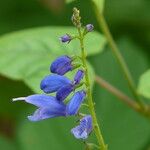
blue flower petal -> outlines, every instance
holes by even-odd
[[[72,63],[71,65],[72,59],[71,58],[65,55],[65,56],[58,57],[51,65],[50,70],[52,73],[55,73],[59,75],[63,75],[69,71],[71,71],[73,68]]]
[[[29,116],[28,115],[28,119],[31,121],[35,121],[33,122],[43,120],[45,119],[52,118],[56,117],[65,116],[65,107],[62,112],[62,110],[60,111],[56,110],[58,111],[51,110],[50,108],[40,108],[36,110],[33,115]]]
[[[66,116],[66,105],[64,103],[60,102],[54,97],[42,94],[35,94],[37,95],[33,95],[26,97],[16,98],[12,100],[14,101],[23,100],[28,103],[32,104],[38,107],[39,107],[32,116],[28,116],[28,119],[32,121],[36,121],[43,120],[43,119],[55,117],[60,116]]]
[[[58,101],[55,97],[46,95],[44,94],[34,94],[36,95],[32,95],[27,97],[16,98],[12,100],[14,101],[23,100],[28,103],[31,104],[32,104],[38,107],[43,108],[48,108],[52,111],[57,111],[58,109],[58,113],[60,111],[64,111],[64,110],[66,107],[64,103]]]
[[[84,75],[84,74],[83,70],[78,70],[74,78],[74,80],[75,84],[79,84],[82,79]]]
[[[67,78],[63,76],[57,75],[53,75],[55,74],[47,76],[42,80],[40,85],[41,89],[42,90],[46,93],[50,93],[55,92],[61,88],[61,87],[66,85],[71,84],[71,81]]]
[[[57,99],[55,97],[42,94],[34,94],[36,95],[32,95],[25,98],[25,100],[26,102],[34,105],[38,107],[47,107],[51,106],[51,102],[55,101]]]
[[[85,91],[79,91],[75,93],[73,97],[72,97],[70,101],[67,105],[66,112],[67,115],[76,115],[84,99],[86,95]]]
[[[76,137],[74,138],[81,139],[86,139],[91,132],[93,128],[92,123],[92,117],[89,115],[88,115],[84,117],[80,120],[80,125],[77,126],[71,130],[71,133]]]
[[[64,86],[58,90],[56,96],[57,100],[61,101],[65,100],[70,93],[74,90],[74,85],[70,84],[69,84],[65,86]]]

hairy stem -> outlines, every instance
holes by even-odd
[[[86,59],[86,55],[84,47],[83,35],[82,34],[80,28],[78,28],[79,35],[80,39],[81,52],[82,62],[85,69],[85,80],[87,87],[87,94],[88,100],[89,110],[91,114],[93,121],[93,125],[95,133],[96,136],[101,149],[102,150],[107,150],[107,145],[105,145],[103,137],[99,126],[98,123],[96,115],[93,101],[92,97],[91,88],[90,84],[88,71],[87,66]]]
[[[136,90],[136,87],[129,70],[124,59],[119,50],[110,32],[107,24],[103,15],[103,14],[100,13],[96,5],[94,4],[93,4],[97,20],[100,27],[105,35],[105,36],[107,39],[108,43],[111,48],[114,55],[118,61],[119,64],[124,74],[126,79],[128,82],[129,87],[131,91],[134,96],[136,101],[140,104],[140,106],[144,109],[145,107],[142,100],[141,99],[138,94]]]

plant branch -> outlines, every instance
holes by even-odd
[[[129,87],[131,91],[135,98],[135,99],[140,105],[144,110],[145,108],[145,106],[143,102],[139,96],[136,90],[136,87],[129,70],[124,59],[119,50],[109,30],[108,26],[102,13],[100,13],[96,5],[93,2],[94,9],[96,16],[99,26],[102,30],[104,34],[107,39],[108,43],[111,48],[113,53],[117,60],[124,74],[126,79],[128,82]]]
[[[113,86],[109,83],[99,76],[95,76],[95,80],[97,84],[98,84],[105,89],[114,95],[121,101],[128,105],[131,108],[144,116],[148,118],[150,118],[150,107],[146,105],[144,110],[136,101],[135,103],[135,100],[129,97],[121,91],[115,87]]]
[[[96,76],[95,79],[96,83],[100,85],[102,87],[107,90],[114,95],[120,100],[126,104],[130,107],[139,112],[140,108],[140,106],[133,100],[118,89],[113,86],[109,83],[99,76]]]

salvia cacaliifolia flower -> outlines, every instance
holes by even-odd
[[[85,27],[87,32],[92,32],[94,28],[95,27],[91,24],[87,24],[86,27]]]
[[[74,84],[79,84],[81,80],[82,80],[84,75],[84,71],[82,70],[78,70],[74,78]]]
[[[88,115],[84,117],[80,120],[80,124],[71,130],[71,133],[78,139],[86,139],[91,132],[93,128],[92,125],[92,119],[91,115]]]
[[[46,95],[44,94],[37,94],[26,97],[14,98],[13,101],[19,101],[21,100],[36,106],[38,108],[34,113],[33,115],[28,116],[28,119],[31,121],[39,121],[45,119],[57,117],[63,116],[67,116],[76,115],[85,97],[86,96],[84,91],[79,91],[75,93],[68,104],[64,104],[63,102],[58,101],[55,97]]]
[[[76,92],[72,98],[70,102],[69,100],[69,102],[66,109],[67,115],[72,115],[77,114],[77,113],[79,109],[79,107],[83,101],[86,95],[85,91],[78,91],[80,92]]]
[[[70,35],[66,34],[61,37],[60,38],[61,42],[66,43],[66,42],[70,42],[72,39],[72,37]]]
[[[42,94],[35,94],[37,95],[33,95],[26,97],[16,98],[12,100],[14,101],[23,100],[28,103],[35,105],[35,106],[39,108],[35,111],[33,115],[27,117],[31,121],[39,121],[45,119],[61,116],[65,116],[66,106],[61,102],[57,101],[55,97]]]
[[[52,74],[47,76],[41,81],[40,87],[42,91],[43,90],[45,93],[52,93],[57,91],[62,87],[65,85],[72,84],[72,83],[67,77],[58,75],[56,74]]]
[[[56,96],[57,100],[62,101],[75,89],[77,84],[79,84],[84,75],[84,72],[82,70],[78,70],[78,71],[75,76],[74,79],[74,81],[69,80],[67,77],[58,75],[56,74],[49,75],[44,78],[41,82],[40,86],[42,90],[46,93],[50,93],[57,92]]]
[[[78,70],[74,78],[74,82],[73,80],[71,84],[68,84],[61,87],[63,88],[61,88],[57,91],[56,98],[61,101],[62,101],[67,98],[67,96],[76,88],[76,84],[77,86],[83,78],[84,74],[85,73],[81,70]]]
[[[73,69],[72,60],[69,56],[64,55],[64,56],[59,57],[51,64],[50,69],[51,72],[59,75],[63,75],[69,71],[71,71]]]

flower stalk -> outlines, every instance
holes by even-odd
[[[83,64],[85,76],[85,82],[87,90],[87,95],[89,110],[92,117],[93,123],[93,128],[98,142],[100,147],[98,148],[102,150],[107,150],[107,146],[104,141],[99,125],[97,119],[95,111],[94,104],[91,91],[91,87],[89,77],[87,64],[86,59],[86,52],[84,46],[84,36],[85,36],[84,32],[82,32],[81,24],[80,19],[81,19],[79,9],[78,11],[75,7],[73,10],[73,15],[72,20],[74,25],[77,27],[78,31],[80,44],[81,52],[81,60]],[[90,30],[89,32],[91,32]]]
[[[87,92],[88,102],[89,110],[91,114],[93,121],[93,125],[94,131],[96,136],[101,149],[102,150],[107,150],[107,144],[106,146],[100,129],[100,128],[98,124],[97,118],[96,115],[93,101],[92,96],[90,83],[88,71],[87,67],[86,58],[86,53],[84,47],[84,37],[82,35],[81,30],[79,27],[78,29],[80,40],[81,54],[83,65],[85,69],[85,80],[87,87]]]

